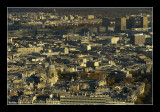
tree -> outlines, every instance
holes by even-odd
[[[134,78],[130,78],[129,82],[130,80],[130,84],[131,83],[135,81],[135,79]]]
[[[143,104],[142,100],[139,98],[138,97],[135,103],[138,104]]]
[[[109,84],[113,83],[111,82],[111,78],[107,78],[107,84],[111,85]]]
[[[143,94],[147,96],[149,94],[149,90],[147,89],[146,88]]]
[[[147,85],[146,83],[146,88],[149,89],[151,88],[151,84],[149,82]]]
[[[124,83],[127,83],[128,82],[126,78],[123,79]]]
[[[146,97],[145,94],[142,94],[138,97],[142,100]]]
[[[151,104],[152,104],[152,97],[151,97],[148,103]]]
[[[77,75],[82,78],[87,78],[88,77],[88,73],[87,72],[83,72]]]
[[[136,76],[136,81],[141,82],[141,80],[142,76],[140,75],[139,74],[137,78]]]
[[[115,82],[115,78],[112,78],[111,81],[113,84]]]
[[[144,83],[148,83],[148,79],[146,78],[144,79],[143,80]]]
[[[103,74],[101,73],[91,73],[88,78],[91,79],[103,79]]]

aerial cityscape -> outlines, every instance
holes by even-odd
[[[138,105],[153,104],[153,58],[153,29],[152,25],[153,23],[152,8],[124,8],[126,7],[118,8],[80,8],[62,8],[53,7],[47,8],[28,8],[30,7],[14,8],[8,7],[7,20],[7,99],[7,104],[10,105]]]

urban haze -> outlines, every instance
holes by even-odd
[[[7,40],[7,105],[136,105],[153,104],[152,82],[153,72],[152,68],[153,34],[152,26],[153,20],[152,15],[152,7],[148,8],[106,8],[64,8],[66,7],[58,8],[24,8],[14,8],[8,7],[7,22],[7,29],[8,31]]]

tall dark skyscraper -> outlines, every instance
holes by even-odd
[[[122,18],[116,18],[115,21],[115,31],[125,31],[126,29],[126,18],[124,17]]]
[[[103,18],[102,21],[102,26],[106,27],[107,28],[110,24],[110,19],[108,18]]]
[[[127,19],[126,22],[126,29],[130,29],[134,27],[134,24],[135,18],[131,17]]]
[[[137,17],[131,17],[128,19],[127,20],[127,29],[136,28],[148,28],[148,17],[143,17],[139,16]]]

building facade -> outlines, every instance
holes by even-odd
[[[131,36],[130,40],[131,44],[136,45],[144,44],[145,42],[145,35],[139,34],[135,34]]]

